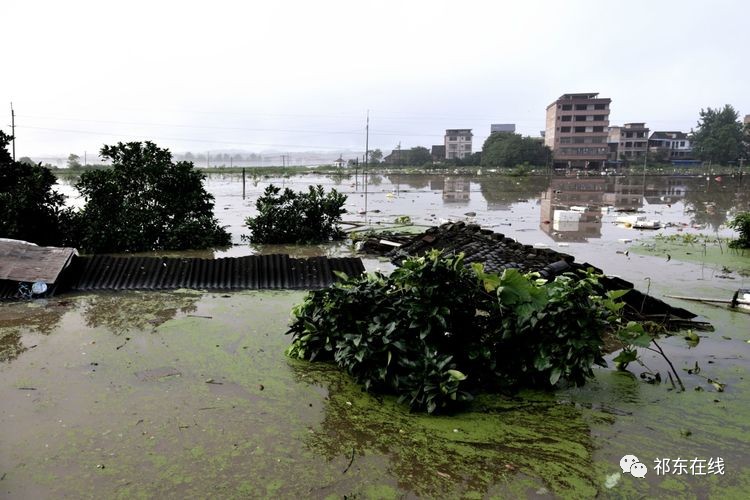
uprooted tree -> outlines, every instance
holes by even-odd
[[[76,230],[75,239],[85,252],[107,252],[192,249],[227,246],[231,243],[230,235],[219,225],[213,213],[213,197],[203,186],[204,174],[196,170],[191,162],[182,161],[174,162],[170,150],[157,147],[154,143],[148,141],[123,143],[102,147],[100,157],[111,160],[112,168],[83,173],[76,186],[86,201],[84,208],[76,216]]]
[[[604,292],[593,275],[563,275],[548,283],[510,268],[501,274],[485,273],[479,263],[465,268],[462,256],[446,257],[434,252],[424,257],[409,258],[389,276],[377,274],[348,278],[327,289],[311,292],[303,303],[295,307],[289,332],[294,336],[287,353],[294,358],[335,362],[369,390],[396,394],[413,409],[431,412],[447,409],[481,391],[513,390],[525,387],[553,387],[562,379],[580,385],[593,375],[592,365],[602,363],[603,334],[611,328],[615,317],[616,299],[625,292]],[[644,331],[629,323],[623,339],[640,338]]]

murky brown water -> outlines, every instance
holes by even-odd
[[[391,399],[364,395],[345,375],[327,367],[290,361],[282,353],[289,339],[283,335],[291,307],[304,297],[300,292],[244,292],[225,294],[181,291],[170,293],[111,293],[65,296],[43,301],[0,305],[0,498],[109,497],[357,497],[361,498],[527,496],[606,497],[742,498],[750,488],[750,386],[750,316],[698,304],[679,303],[709,319],[716,327],[693,348],[679,335],[660,342],[682,377],[688,391],[679,394],[667,383],[650,385],[638,376],[647,369],[634,364],[631,374],[600,368],[589,385],[550,393],[526,393],[512,399],[484,397],[461,415],[438,417],[411,414]],[[725,296],[748,279],[712,266],[622,252],[629,247],[617,240],[653,235],[615,225],[615,214],[587,209],[577,228],[561,223],[549,230],[556,217],[549,210],[596,205],[611,197],[606,179],[565,179],[473,177],[461,182],[435,176],[389,177],[369,186],[368,222],[389,222],[398,215],[408,215],[419,224],[443,218],[471,219],[527,243],[545,243],[619,275],[657,296],[675,292]],[[639,210],[674,225],[659,232],[727,232],[721,226],[728,212],[747,205],[747,191],[729,180],[648,178]],[[340,188],[350,196],[350,217],[361,221],[364,198],[353,179],[319,178],[261,179],[243,201],[238,176],[210,176],[207,187],[216,195],[218,217],[231,227],[236,240],[259,192],[270,182],[302,189],[312,182]],[[718,458],[725,460],[724,475],[656,475],[654,458]],[[619,472],[619,459],[633,453],[651,469],[643,480]],[[287,248],[297,254],[346,253],[346,245]],[[667,364],[658,356],[644,351],[643,362],[666,379]],[[260,251],[244,245],[231,248],[230,254]],[[717,392],[707,378],[727,384],[724,392]],[[697,362],[703,371],[697,376],[685,372]],[[382,265],[373,258],[367,267]]]

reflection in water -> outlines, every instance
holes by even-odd
[[[23,341],[23,333],[48,335],[56,328],[62,317],[69,309],[69,302],[64,300],[38,300],[34,301],[0,304],[0,363],[14,360],[28,348]]]
[[[468,203],[470,199],[470,183],[469,179],[462,177],[451,177],[445,176],[444,181],[442,196],[443,201],[449,203]]]
[[[391,397],[378,398],[365,393],[332,365],[318,363],[291,364],[297,382],[328,388],[322,421],[305,439],[306,446],[329,461],[343,457],[355,464],[375,455],[388,456],[387,471],[398,479],[398,487],[419,496],[440,497],[460,495],[472,490],[481,496],[498,493],[515,481],[521,484],[510,491],[532,493],[545,486],[557,495],[593,496],[597,489],[591,458],[592,444],[590,427],[583,421],[580,410],[570,405],[558,403],[547,394],[529,393],[523,398],[508,398],[500,396],[479,397],[467,411],[453,416],[431,416],[409,413],[408,408]]]
[[[179,312],[184,314],[196,311],[196,304],[201,297],[201,292],[178,290],[170,293],[158,292],[134,292],[126,294],[108,293],[102,293],[82,298],[83,316],[87,326],[92,328],[105,327],[117,336],[133,329],[153,329],[171,319]]]
[[[676,203],[683,202],[687,213],[691,214],[691,224],[699,226],[709,226],[716,231],[735,212],[749,209],[750,195],[742,187],[739,179],[715,177],[704,178],[679,176],[654,176],[645,178],[637,176],[610,176],[606,177],[585,176],[577,177],[550,178],[548,187],[541,193],[540,229],[556,240],[569,241],[586,241],[590,238],[601,238],[601,207],[610,207],[617,211],[638,211],[645,208],[646,204],[653,209],[660,206],[669,207]]]
[[[601,207],[605,204],[604,200],[607,186],[607,179],[602,177],[587,177],[583,178],[556,178],[551,180],[548,189],[541,193],[540,216],[540,229],[557,241],[585,241],[589,238],[597,238],[601,236]]]
[[[696,226],[718,229],[737,211],[750,209],[750,192],[737,177],[663,175],[603,176],[578,174],[582,177],[508,176],[486,172],[482,175],[410,174],[398,172],[381,176],[369,175],[369,206],[380,210],[383,219],[407,214],[417,223],[431,224],[439,217],[459,217],[463,214],[450,212],[465,203],[471,211],[477,212],[477,222],[491,227],[510,223],[513,227],[503,230],[515,238],[514,230],[529,231],[524,218],[537,215],[529,212],[530,206],[518,207],[519,202],[537,201],[542,205],[541,230],[552,236],[554,232],[570,236],[569,241],[585,241],[600,234],[595,207],[610,206],[622,210],[643,210],[664,221],[658,211],[669,210],[673,223],[690,222]],[[247,198],[242,197],[241,174],[209,174],[205,185],[216,200],[216,215],[222,225],[228,225],[236,246],[232,255],[244,255],[256,251],[242,244],[240,236],[247,233],[244,222],[247,217],[255,215],[255,201],[269,184],[285,185],[297,191],[304,190],[310,185],[321,184],[327,189],[336,188],[348,196],[348,218],[357,219],[356,213],[363,209],[361,172],[352,180],[351,169],[341,174],[320,175],[312,173],[285,178],[281,176],[257,176],[255,184],[247,183]],[[576,222],[577,226],[560,224],[556,230],[552,227],[556,210],[570,210],[571,205],[588,207],[576,221],[575,214],[557,216],[559,222]],[[75,192],[68,181],[62,180],[61,185]],[[400,192],[400,196],[386,198],[388,194]],[[471,195],[471,186],[477,191]]]
[[[508,211],[512,208],[512,204],[522,201],[537,198],[540,191],[546,189],[549,181],[546,177],[534,176],[520,176],[516,177],[504,176],[483,176],[473,180],[479,183],[481,192],[487,203],[487,211]]]

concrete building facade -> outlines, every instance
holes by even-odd
[[[610,159],[627,161],[637,159],[643,159],[648,152],[649,130],[644,123],[626,123],[621,127],[617,126],[609,127],[608,138],[608,142],[611,152],[614,147],[615,157]]]
[[[515,133],[516,128],[516,124],[491,124],[490,134],[500,132]]]
[[[598,93],[563,94],[547,107],[546,114],[545,143],[552,151],[555,166],[584,167],[603,167],[608,157],[609,149],[607,145],[611,99],[598,97]]]
[[[659,160],[667,161],[686,160],[690,160],[694,159],[691,141],[691,137],[686,133],[678,131],[654,131],[648,140],[649,152],[657,156]]]
[[[471,129],[447,129],[444,137],[445,155],[445,159],[461,159],[472,154],[472,139],[473,135]]]

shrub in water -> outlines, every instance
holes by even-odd
[[[591,375],[593,363],[601,364],[602,335],[608,326],[608,311],[597,297],[599,285],[593,276],[561,276],[549,284],[511,269],[500,275],[483,272],[481,265],[465,268],[462,256],[448,257],[433,252],[426,256],[408,259],[388,277],[378,273],[345,279],[329,288],[311,292],[302,304],[295,307],[289,332],[294,336],[287,352],[291,357],[313,361],[332,361],[347,371],[367,389],[396,394],[413,409],[433,412],[468,400],[479,390],[512,390],[524,387],[552,387],[562,378],[581,385]]]
[[[60,245],[65,243],[65,236],[72,211],[65,208],[65,197],[53,189],[57,179],[49,169],[30,162],[15,162],[5,148],[13,138],[0,131],[0,237],[24,240],[41,245]]]
[[[77,238],[81,247],[88,252],[105,252],[196,249],[231,245],[231,237],[218,223],[213,214],[213,196],[203,188],[204,174],[196,170],[191,162],[173,162],[171,153],[148,141],[104,146],[101,151],[101,156],[112,161],[111,169],[84,172],[76,186],[86,200],[85,208],[76,216]]]
[[[728,223],[729,227],[738,231],[739,233],[739,238],[730,242],[729,245],[733,248],[750,248],[750,212],[743,212],[734,217],[734,219]]]
[[[258,216],[245,219],[251,233],[249,240],[254,243],[278,244],[283,243],[318,243],[343,238],[344,234],[338,225],[345,210],[343,207],[347,197],[333,189],[327,194],[321,185],[309,186],[308,192],[295,192],[287,187],[282,193],[280,188],[270,184],[256,202]]]

